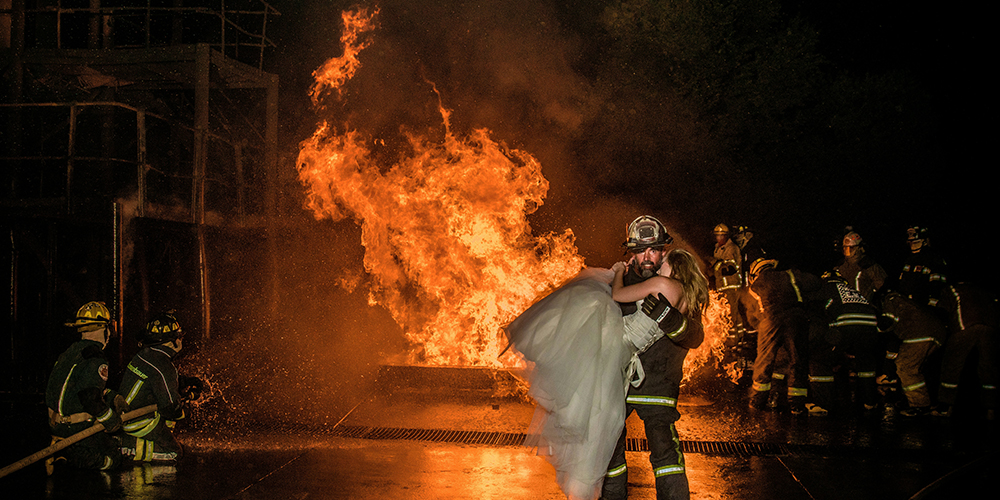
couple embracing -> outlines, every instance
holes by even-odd
[[[570,499],[626,499],[627,478],[625,418],[634,410],[644,422],[658,499],[690,498],[682,450],[674,423],[679,419],[677,401],[687,350],[699,347],[704,337],[701,318],[709,300],[707,282],[691,254],[683,249],[665,250],[673,240],[658,220],[644,214],[628,225],[626,246],[631,260],[614,264],[611,269],[589,268],[526,310],[505,328],[511,344],[530,362],[529,393],[538,403],[525,445],[536,447],[555,467],[560,488]]]

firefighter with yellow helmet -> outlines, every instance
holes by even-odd
[[[757,355],[753,367],[753,380],[750,395],[750,408],[755,409],[765,409],[770,395],[773,372],[779,349],[786,348],[789,356],[788,365],[787,398],[792,414],[806,413],[805,405],[808,394],[808,350],[809,316],[806,308],[807,302],[820,288],[822,283],[819,277],[796,269],[779,270],[777,259],[762,259],[752,264],[748,278],[750,282],[748,293],[757,302],[761,314],[758,326]]]
[[[739,246],[733,241],[729,227],[724,224],[718,224],[713,231],[716,243],[713,254],[714,261],[712,267],[714,278],[715,288],[724,295],[729,305],[731,322],[726,345],[731,348],[735,348],[745,333],[745,328],[738,305],[739,297],[739,290],[742,286],[742,256]]]
[[[65,324],[76,329],[81,338],[60,355],[53,368],[48,380],[45,399],[48,410],[49,424],[54,443],[85,430],[98,423],[103,424],[105,432],[99,432],[71,445],[46,463],[50,473],[53,463],[64,461],[75,468],[105,470],[116,468],[121,462],[120,443],[113,433],[121,427],[121,415],[128,409],[124,399],[106,386],[109,373],[108,363],[103,352],[112,334],[110,310],[101,302],[88,302],[79,309],[74,320]]]
[[[173,360],[182,349],[183,331],[176,317],[171,310],[153,318],[139,336],[141,348],[129,363],[123,375],[120,390],[132,408],[154,404],[158,407],[154,413],[141,416],[122,425],[126,435],[123,439],[122,451],[126,457],[138,462],[175,463],[182,453],[182,448],[173,435],[172,430],[176,422],[186,416],[180,388],[180,379]]]

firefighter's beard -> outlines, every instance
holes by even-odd
[[[658,268],[659,270],[659,265],[649,260],[644,260],[638,264],[637,270],[639,275],[644,278],[648,278],[652,277],[657,274]]]

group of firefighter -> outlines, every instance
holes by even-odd
[[[46,466],[50,475],[61,462],[80,469],[111,470],[128,463],[143,464],[174,464],[183,452],[172,432],[175,422],[185,417],[185,403],[201,394],[201,381],[195,378],[180,377],[173,362],[183,345],[183,331],[173,312],[165,312],[153,318],[137,336],[141,347],[123,371],[117,390],[109,386],[109,365],[103,350],[114,335],[114,328],[109,309],[102,302],[89,302],[80,307],[74,319],[65,325],[77,330],[80,336],[57,360],[49,377],[45,397],[53,446],[60,441],[85,436],[47,459]],[[87,436],[87,431],[99,424],[104,428]]]
[[[979,404],[968,404],[992,421],[997,404],[998,298],[983,286],[948,282],[945,260],[931,246],[927,228],[915,226],[906,229],[909,252],[897,277],[892,277],[866,252],[860,234],[847,228],[841,242],[842,260],[820,276],[785,266],[764,252],[747,227],[730,228],[722,223],[714,228],[715,244],[710,280],[727,301],[732,324],[728,334],[725,364],[753,371],[748,404],[754,410],[773,410],[819,416],[857,411],[867,414],[951,417],[959,399],[959,383],[975,381],[975,387],[962,388],[963,402],[979,398]],[[977,363],[974,370],[966,364]]]

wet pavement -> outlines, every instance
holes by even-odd
[[[347,408],[337,422],[271,422],[221,430],[195,426],[177,431],[187,453],[176,466],[127,467],[112,473],[59,470],[49,478],[39,463],[0,479],[2,498],[101,499],[324,499],[328,498],[475,499],[563,499],[550,464],[519,444],[534,412],[531,403],[509,396],[512,378],[491,376],[488,370],[383,367],[382,380],[394,380]],[[682,419],[677,424],[684,448],[693,499],[938,499],[983,496],[983,491],[996,492],[996,426],[970,411],[948,419],[926,417],[913,420],[848,414],[828,417],[794,417],[786,413],[752,412],[743,405],[742,389],[726,382],[688,388],[681,398]],[[26,417],[38,409],[23,401],[5,408],[3,466],[48,445],[44,430]],[[654,499],[655,493],[641,423],[633,413],[629,420],[630,499]]]

